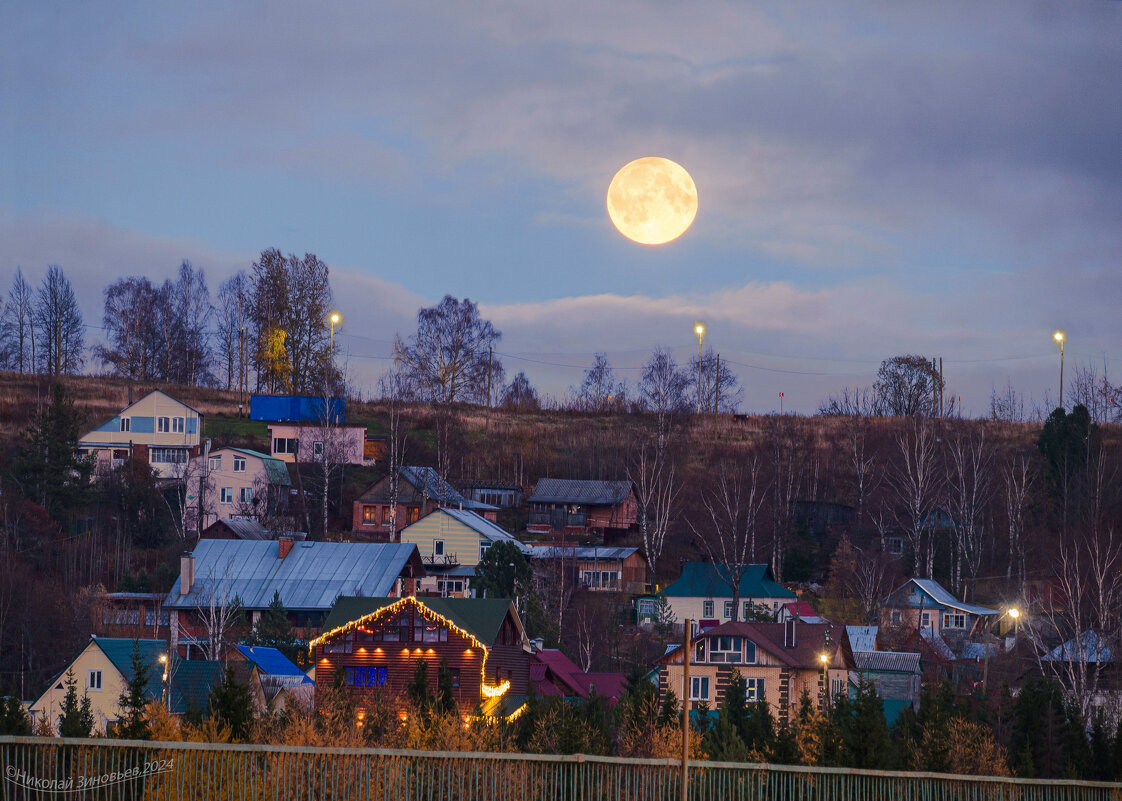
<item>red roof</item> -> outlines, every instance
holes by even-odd
[[[836,654],[840,648],[842,664],[838,664],[837,655],[832,662],[832,666],[853,668],[853,659],[846,632],[844,627],[821,623],[797,622],[795,630],[797,644],[793,647],[784,647],[785,623],[778,623],[729,621],[715,628],[709,629],[691,640],[691,645],[701,639],[725,635],[745,637],[774,656],[782,663],[795,668],[817,668],[821,665],[819,657],[825,646],[828,632],[831,643],[831,652]],[[658,664],[678,663],[681,659],[681,648],[668,652],[658,660]]]
[[[621,673],[585,673],[558,649],[540,649],[531,655],[530,676],[538,696],[548,696],[587,697],[594,686],[598,695],[617,700],[626,687],[626,676]]]
[[[796,616],[801,618],[808,617],[818,617],[818,613],[814,609],[808,602],[802,601],[797,602],[791,602],[784,604],[782,608],[786,609],[792,616]]]

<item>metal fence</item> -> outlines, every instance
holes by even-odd
[[[529,799],[665,801],[681,798],[680,763],[674,760],[571,756],[427,752],[375,749],[350,749],[18,737],[0,737],[4,799],[153,799],[320,801],[378,799],[409,801],[484,799],[498,801]],[[696,801],[751,799],[783,801],[1122,801],[1122,784],[996,778],[752,764],[691,762],[689,766],[689,800]]]

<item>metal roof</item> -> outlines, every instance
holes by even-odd
[[[890,672],[917,673],[921,672],[920,661],[920,654],[908,652],[867,651],[858,651],[854,650],[854,660],[856,668],[859,672]]]
[[[195,578],[189,594],[180,595],[180,576],[166,597],[165,606],[170,609],[191,609],[208,606],[213,592],[215,599],[227,598],[231,603],[236,596],[247,610],[267,609],[276,591],[287,610],[327,611],[340,595],[386,596],[411,560],[417,573],[424,571],[414,544],[307,542],[295,542],[285,558],[278,558],[278,541],[203,539],[194,547]]]
[[[958,600],[938,582],[931,579],[924,579],[914,578],[909,581],[937,603],[943,606],[955,609],[979,616],[989,616],[998,614],[998,611],[990,608],[965,603]],[[908,586],[906,585],[893,593],[891,597],[895,596]]]
[[[845,626],[851,645],[853,651],[871,652],[876,650],[876,640],[879,630],[879,626]]]
[[[956,657],[950,647],[938,632],[934,628],[929,627],[920,629],[920,634],[927,644],[937,656],[946,661],[955,661]]]
[[[228,447],[218,450],[227,450],[252,456],[261,459],[268,479],[271,484],[281,486],[291,486],[291,479],[286,464],[281,460],[264,453],[249,449]],[[219,452],[214,450],[211,455]]]
[[[1104,663],[1113,661],[1111,649],[1099,636],[1096,632],[1089,630],[1055,648],[1043,657],[1043,661],[1056,662],[1089,663]]]
[[[528,552],[528,547],[519,541],[511,534],[472,510],[443,507],[436,511],[443,512],[470,528],[493,543],[502,541],[509,542],[515,545],[524,553]]]
[[[597,505],[615,505],[622,502],[632,490],[632,484],[628,481],[567,480],[543,477],[539,479],[528,502],[533,503],[567,503]]]
[[[498,507],[473,500],[464,496],[450,484],[432,467],[410,466],[400,466],[399,471],[400,475],[422,493],[441,502],[442,506],[459,507],[470,510],[497,510]]]
[[[640,550],[636,547],[570,546],[535,546],[530,549],[530,558],[551,559],[558,559],[571,558],[581,560],[624,560]]]
[[[663,591],[666,596],[679,597],[727,598],[732,596],[731,587],[728,570],[722,565],[699,562],[687,562],[679,579],[668,586]],[[796,594],[772,580],[770,568],[767,564],[748,564],[740,577],[740,597],[744,600],[759,598],[796,598]]]
[[[297,677],[303,682],[304,680],[311,681],[302,670],[280,651],[276,647],[243,645],[239,644],[237,648],[244,656],[258,667],[262,673],[271,676],[286,676]]]
[[[306,540],[306,532],[285,532],[268,530],[256,519],[240,517],[232,517],[219,520],[207,527],[203,533],[203,537],[207,539],[207,532],[216,527],[224,526],[230,529],[238,539],[247,540],[266,540],[275,539],[279,536],[291,537],[296,540]]]

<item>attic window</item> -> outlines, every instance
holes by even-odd
[[[131,418],[123,417],[120,420],[120,432],[129,432],[130,430]]]

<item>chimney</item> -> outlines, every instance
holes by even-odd
[[[532,652],[536,653],[544,649],[544,638],[535,638],[530,641]]]
[[[796,618],[792,617],[784,622],[784,648],[794,648],[797,646],[796,627]]]
[[[288,536],[283,536],[278,538],[278,558],[283,559],[286,557],[293,547],[294,539]]]
[[[194,578],[195,566],[195,559],[192,553],[188,552],[184,552],[181,556],[180,591],[180,595],[184,596],[190,593],[192,588]]]

